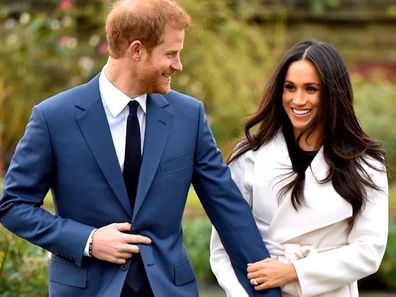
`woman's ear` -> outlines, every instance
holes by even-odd
[[[142,56],[145,49],[143,45],[139,40],[134,40],[130,45],[128,49],[128,53],[131,59],[136,62],[140,60]]]

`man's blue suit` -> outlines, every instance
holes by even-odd
[[[130,262],[122,266],[83,256],[83,251],[90,233],[93,229],[117,222],[131,222],[134,233],[145,235],[152,239],[152,244],[139,246],[150,284],[156,297],[198,297],[197,285],[191,265],[183,245],[181,222],[189,188],[192,183],[211,221],[218,231],[231,259],[240,280],[252,296],[281,296],[277,288],[264,293],[256,293],[246,278],[246,264],[269,256],[254,222],[250,209],[231,179],[229,170],[224,164],[208,125],[201,102],[188,96],[172,91],[166,95],[148,94],[145,141],[135,207],[133,215],[99,92],[98,75],[88,83],[59,94],[35,106],[23,137],[19,143],[4,181],[4,191],[0,206],[0,220],[8,229],[31,242],[49,250],[52,254],[49,266],[49,295],[56,297],[108,297],[119,296],[124,283]],[[54,215],[41,208],[44,196],[52,189],[56,211]]]

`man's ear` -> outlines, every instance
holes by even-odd
[[[143,45],[139,40],[134,40],[130,45],[128,49],[128,53],[130,57],[133,61],[139,61],[141,58],[145,49]]]

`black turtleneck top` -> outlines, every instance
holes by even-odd
[[[285,128],[284,126],[283,130],[292,164],[294,171],[303,174],[309,166],[314,158],[318,151],[317,150],[313,151],[304,151],[296,144],[292,128]]]

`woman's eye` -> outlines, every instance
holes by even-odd
[[[284,88],[290,91],[294,89],[294,86],[290,84],[285,84]]]
[[[313,93],[318,91],[318,88],[314,87],[307,87],[307,91]]]

